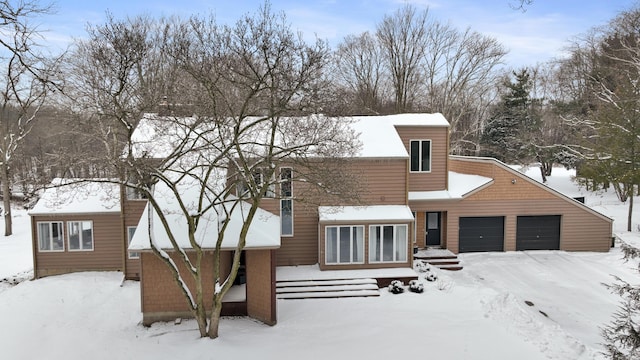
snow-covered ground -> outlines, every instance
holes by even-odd
[[[601,284],[611,282],[613,274],[637,283],[638,277],[631,263],[623,263],[618,247],[607,253],[573,253],[553,251],[463,254],[464,270],[457,272],[438,271],[439,282],[425,282],[424,294],[404,293],[395,296],[385,291],[379,298],[350,299],[278,300],[278,325],[270,327],[246,318],[225,318],[221,325],[221,336],[218,340],[199,339],[196,323],[184,320],[181,324],[164,323],[145,328],[140,325],[138,282],[123,282],[121,273],[78,273],[24,282],[16,286],[0,283],[0,359],[176,359],[249,359],[351,359],[358,358],[385,359],[406,356],[447,359],[601,359],[599,328],[608,321],[619,300]],[[569,181],[570,172],[555,168],[548,185],[572,196],[586,195],[587,204],[617,219],[614,229],[626,238],[639,243],[640,235],[637,231],[638,215],[634,216],[636,232],[626,234],[626,205],[618,202],[612,192],[596,194],[582,192]],[[0,280],[31,269],[31,253],[27,215],[22,211],[16,211],[15,236],[0,239]],[[537,178],[537,169],[530,169],[528,173]]]

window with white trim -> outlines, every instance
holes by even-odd
[[[281,236],[293,236],[293,210],[292,187],[292,168],[280,168],[280,208],[281,230]]]
[[[410,140],[410,172],[431,172],[431,140]]]
[[[68,245],[69,251],[92,251],[94,247],[93,234],[93,225],[92,221],[67,221],[68,233]]]
[[[129,226],[128,225],[127,230],[128,245],[131,243],[137,227],[135,226]],[[141,253],[132,251],[128,251],[128,258],[131,259],[139,259]]]
[[[63,226],[63,222],[59,221],[53,222],[37,222],[38,246],[38,250],[43,252],[48,251],[64,251],[64,243]]]
[[[369,225],[369,262],[406,262],[408,250],[407,229],[407,225]]]
[[[274,177],[273,173],[268,183],[264,180],[267,176],[268,169],[264,168],[255,168],[252,172],[252,176],[254,185],[256,189],[260,189],[264,186],[267,186],[264,190],[262,195],[267,198],[275,198],[275,184]],[[237,195],[241,197],[246,194],[249,190],[249,185],[244,181],[239,181],[237,188]]]
[[[360,264],[364,262],[364,226],[325,226],[325,234],[326,264]]]

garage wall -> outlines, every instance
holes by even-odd
[[[560,249],[570,251],[609,251],[612,233],[610,222],[600,217],[591,214],[561,199],[549,199],[551,200],[491,201],[468,201],[464,200],[460,202],[411,204],[412,210],[423,211],[430,207],[441,208],[448,205],[446,230],[447,236],[446,247],[455,253],[459,251],[459,218],[475,216],[505,216],[505,238],[504,251],[516,251],[516,236],[517,216],[524,215],[552,215],[562,214]]]

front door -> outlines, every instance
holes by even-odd
[[[426,227],[425,225],[426,232],[426,246],[441,246],[441,212],[426,212]]]

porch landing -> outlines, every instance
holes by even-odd
[[[456,254],[447,249],[437,248],[425,248],[423,249],[419,249],[414,255],[414,260],[421,260],[439,268],[443,270],[449,270],[454,271],[461,270],[463,267],[458,258]]]
[[[367,269],[357,270],[331,270],[321,271],[317,265],[294,266],[276,267],[276,293],[278,299],[336,298],[351,297],[362,297],[379,296],[379,288],[387,286],[393,280],[400,280],[406,283],[410,280],[417,279],[418,275],[412,268]]]

